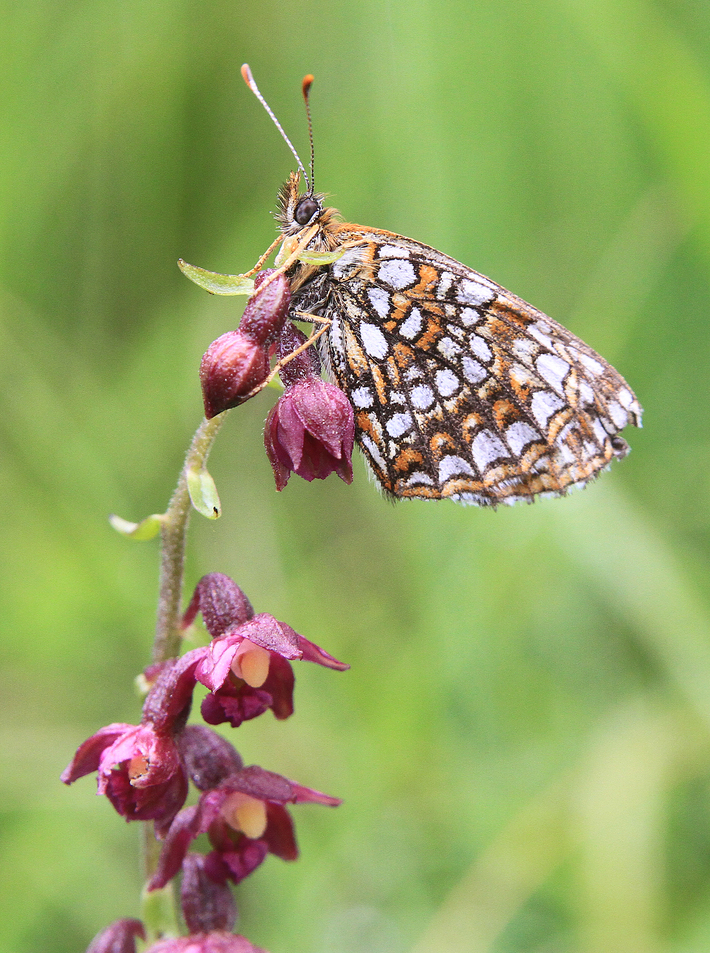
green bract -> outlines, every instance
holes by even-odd
[[[226,295],[252,295],[254,291],[254,282],[252,278],[241,275],[227,275],[211,272],[188,263],[179,258],[178,265],[183,273],[191,280],[199,286],[213,294]]]

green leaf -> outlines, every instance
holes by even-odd
[[[149,540],[154,538],[159,534],[162,524],[164,518],[164,514],[152,514],[140,522],[137,523],[128,521],[114,514],[109,516],[109,522],[116,531],[125,536],[141,541]]]
[[[199,286],[213,294],[226,295],[252,295],[254,291],[254,282],[252,278],[241,275],[227,275],[211,272],[188,263],[179,258],[178,265],[181,271],[191,280]]]
[[[202,515],[209,519],[218,519],[221,514],[221,505],[214,480],[206,469],[201,468],[194,470],[188,470],[187,475],[187,482],[188,490],[193,507]]]

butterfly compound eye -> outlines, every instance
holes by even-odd
[[[319,209],[318,203],[311,196],[307,196],[300,200],[295,210],[294,217],[296,222],[300,225],[306,225]]]

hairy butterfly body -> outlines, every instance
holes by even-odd
[[[278,220],[286,248],[300,250],[286,272],[292,293],[291,316],[296,321],[312,317],[329,324],[320,338],[321,355],[336,384],[348,395],[354,409],[357,441],[384,493],[394,498],[449,499],[481,505],[530,501],[539,495],[560,495],[585,484],[630,448],[618,433],[629,423],[640,427],[642,409],[623,377],[597,353],[555,321],[489,279],[429,246],[387,231],[342,222],[313,187],[312,162],[310,181],[284,131],[308,185],[302,192],[300,174],[293,173],[280,192]],[[312,253],[337,252],[337,259],[321,265]],[[246,81],[264,103],[247,68]],[[303,80],[306,103],[312,77]]]

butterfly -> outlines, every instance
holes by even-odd
[[[642,409],[627,382],[599,354],[550,317],[471,268],[418,241],[388,231],[344,222],[314,189],[311,121],[308,96],[313,77],[307,76],[303,83],[311,146],[310,176],[256,85],[246,64],[241,74],[274,121],[300,166],[280,190],[277,220],[285,251],[291,252],[286,271],[291,293],[291,318],[321,323],[320,355],[333,381],[347,394],[354,410],[357,441],[382,492],[393,498],[451,499],[463,503],[492,506],[566,494],[572,487],[583,486],[630,449],[619,433],[627,424],[641,426]]]

